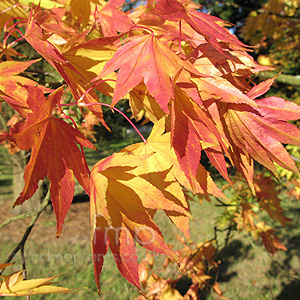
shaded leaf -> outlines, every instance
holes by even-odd
[[[119,153],[111,156],[97,163],[93,168],[91,174],[91,204],[92,236],[100,237],[97,241],[93,241],[93,250],[96,257],[100,255],[105,255],[108,245],[116,257],[117,265],[122,275],[130,282],[140,289],[140,285],[137,281],[138,276],[137,257],[134,256],[135,250],[134,240],[147,249],[159,253],[175,256],[165,243],[162,235],[159,229],[153,220],[152,210],[161,209],[169,211],[174,211],[183,214],[187,214],[186,209],[170,200],[165,197],[162,191],[140,176],[136,175],[133,170],[139,166],[149,155],[138,156],[131,154]],[[103,260],[99,261],[94,261],[95,265],[95,277],[97,281],[102,268]],[[126,259],[127,252],[134,255],[130,259]],[[99,290],[100,288],[99,281],[97,283]]]

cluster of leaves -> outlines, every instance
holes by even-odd
[[[262,243],[268,252],[275,254],[279,249],[286,250],[285,246],[281,244],[279,239],[275,233],[275,230],[270,226],[266,224],[265,217],[265,213],[271,218],[286,228],[291,224],[292,220],[286,217],[280,203],[281,203],[280,195],[281,191],[279,186],[275,183],[273,178],[261,172],[257,172],[254,178],[254,182],[255,194],[251,193],[245,184],[245,182],[238,177],[234,178],[236,191],[233,198],[226,203],[227,209],[219,218],[218,222],[221,228],[232,226],[237,230],[244,230],[252,235],[255,240],[261,237]]]
[[[298,168],[281,143],[300,145],[300,131],[287,121],[300,119],[300,107],[281,98],[274,97],[262,98],[274,81],[268,80],[257,85],[252,82],[251,76],[268,68],[257,64],[247,52],[248,48],[226,29],[227,22],[199,11],[202,7],[187,0],[172,0],[148,1],[125,13],[122,9],[125,5],[125,0],[110,1],[38,0],[39,5],[30,5],[36,1],[16,0],[5,0],[0,3],[3,38],[0,67],[1,71],[0,97],[24,118],[1,135],[1,140],[16,144],[22,150],[31,150],[31,156],[24,173],[25,187],[13,205],[21,204],[35,193],[39,181],[46,176],[50,182],[50,195],[57,221],[57,238],[61,235],[65,217],[70,207],[74,192],[75,178],[90,197],[91,236],[96,284],[100,292],[100,275],[105,255],[110,247],[121,274],[131,283],[141,290],[135,242],[153,252],[167,255],[178,262],[178,255],[165,244],[162,234],[153,219],[156,210],[162,210],[190,241],[189,226],[190,212],[182,188],[186,188],[196,194],[210,195],[227,200],[208,172],[200,163],[203,151],[215,169],[232,185],[228,172],[229,164],[239,171],[255,194],[254,171],[254,159],[277,177],[276,164],[298,175]],[[115,107],[122,98],[128,99],[133,117],[154,123],[153,129],[147,141],[140,133],[143,142],[132,145],[96,163],[90,171],[86,163],[82,147],[95,148],[84,136],[66,110],[75,108],[85,116],[90,115],[109,130],[101,106],[109,106],[112,110],[123,113]],[[25,61],[18,44],[22,41],[27,43],[60,74],[66,84],[54,90],[39,84],[21,74],[38,60]],[[112,97],[111,104],[100,103],[99,93]],[[244,214],[244,219],[249,220],[249,214]],[[72,94],[72,101],[66,96]]]
[[[156,273],[153,269],[154,265],[154,256],[148,253],[139,265],[140,279],[142,285],[146,292],[145,296],[151,300],[161,299],[194,300],[199,299],[199,294],[209,293],[213,289],[221,299],[227,299],[223,295],[215,278],[209,275],[210,272],[215,274],[219,264],[213,260],[216,253],[216,248],[209,242],[195,244],[187,244],[183,238],[177,237],[184,246],[182,250],[176,252],[179,258],[180,267],[177,271],[171,270],[176,274],[175,278],[164,279],[158,275]],[[176,262],[171,258],[167,258],[163,265],[163,269],[171,268]],[[137,300],[142,300],[146,298],[142,295],[137,298]]]

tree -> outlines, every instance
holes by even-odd
[[[262,4],[267,1],[263,0],[256,1],[254,0],[248,0],[244,1],[238,0],[223,0],[219,1],[205,0],[198,0],[197,2],[205,7],[211,14],[231,23],[235,26],[235,25],[240,26],[244,25],[245,20],[252,11],[260,9]]]
[[[153,218],[157,210],[163,210],[167,216],[189,241],[189,223],[190,213],[184,191],[188,189],[194,193],[214,197],[226,206],[227,199],[200,161],[204,152],[212,165],[231,186],[238,180],[230,177],[228,169],[232,167],[241,174],[249,187],[246,194],[244,184],[241,191],[246,197],[236,202],[236,209],[230,219],[235,227],[246,230],[261,239],[266,249],[273,254],[280,249],[285,249],[271,227],[262,222],[255,222],[254,202],[283,225],[291,221],[285,217],[276,193],[270,199],[266,187],[270,187],[271,177],[254,176],[254,160],[278,177],[276,164],[298,175],[298,168],[281,143],[300,145],[300,131],[287,121],[300,119],[300,106],[278,97],[261,98],[272,85],[274,78],[257,84],[253,83],[252,76],[270,68],[259,65],[247,52],[248,48],[226,29],[227,23],[216,17],[200,12],[201,7],[190,1],[164,0],[146,2],[125,13],[121,10],[125,1],[35,1],[6,1],[1,2],[3,39],[0,65],[2,80],[0,86],[1,98],[23,118],[0,136],[2,142],[7,142],[31,153],[24,175],[25,186],[13,206],[20,205],[33,196],[40,180],[47,177],[50,182],[49,192],[57,221],[57,238],[62,234],[64,220],[73,199],[75,178],[90,197],[91,235],[95,279],[100,294],[100,276],[105,255],[110,247],[120,272],[132,284],[141,290],[135,242],[153,252],[167,255],[177,263],[181,259],[169,248]],[[90,172],[82,147],[96,149],[79,129],[74,119],[81,120],[90,113],[109,131],[109,127],[102,110],[103,105],[125,117],[141,137],[142,142],[132,145],[96,163]],[[30,68],[39,61],[47,62],[58,72],[65,83],[55,89],[38,84],[21,75],[30,75]],[[128,99],[133,117],[155,124],[147,141],[122,110],[116,107],[123,98]],[[215,251],[210,244],[204,244],[196,251],[216,269],[213,259]],[[22,54],[21,42],[29,44],[36,52],[36,60],[26,60]],[[201,272],[202,277],[191,286],[192,291],[204,288],[209,277],[204,268]],[[101,94],[112,97],[110,104],[100,102]],[[213,285],[215,291],[222,296],[215,279]]]
[[[300,69],[298,52],[299,46],[300,9],[298,1],[269,0],[263,6],[258,9],[252,11],[246,19],[245,25],[241,31],[243,37],[255,47],[255,53],[260,63],[275,68],[277,74],[281,72],[277,79],[281,92],[281,96],[285,97],[299,104],[299,73]],[[266,72],[261,75],[266,78],[274,77],[275,72]]]

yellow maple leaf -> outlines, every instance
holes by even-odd
[[[22,271],[19,271],[14,273],[7,276],[0,276],[0,296],[21,296],[42,294],[57,293],[74,293],[74,290],[69,289],[64,287],[53,286],[51,280],[61,275],[59,275],[47,278],[43,278],[27,280],[24,280],[23,276]],[[2,263],[0,266],[0,270],[13,264],[6,264]]]

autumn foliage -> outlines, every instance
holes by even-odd
[[[22,271],[18,271],[18,272],[11,274],[7,276],[2,276],[0,283],[1,283],[0,288],[0,296],[28,296],[37,294],[60,293],[70,293],[75,292],[70,289],[56,286],[52,286],[54,282],[50,282],[58,276],[56,276],[49,278],[44,278],[28,280],[23,280],[23,276]],[[3,262],[0,266],[0,271],[12,265],[11,263],[3,264]]]
[[[211,195],[225,202],[228,200],[200,161],[205,152],[211,164],[229,184],[239,189],[240,183],[229,176],[228,169],[233,168],[238,171],[250,187],[244,200],[237,204],[233,217],[238,225],[261,239],[272,255],[279,249],[284,249],[271,228],[256,219],[252,204],[246,201],[252,197],[261,198],[260,207],[283,225],[289,221],[284,215],[277,195],[264,188],[270,185],[268,177],[254,178],[254,160],[277,177],[277,164],[299,176],[298,168],[282,144],[300,145],[300,130],[287,121],[300,119],[300,106],[277,97],[262,98],[273,83],[273,78],[255,85],[252,79],[260,71],[270,69],[257,64],[247,52],[251,50],[228,31],[226,22],[201,11],[201,7],[188,0],[170,0],[148,1],[129,10],[124,0],[110,1],[97,0],[89,1],[60,0],[48,1],[5,0],[0,3],[1,19],[0,23],[3,33],[0,68],[0,97],[23,118],[1,135],[1,141],[15,144],[22,150],[31,150],[31,156],[24,173],[25,187],[13,206],[20,205],[35,193],[39,181],[47,177],[50,182],[51,199],[57,221],[57,238],[63,233],[63,222],[73,199],[75,178],[90,197],[91,238],[96,283],[100,292],[100,276],[105,255],[110,247],[120,272],[132,284],[141,289],[136,248],[136,243],[151,251],[169,256],[172,261],[180,263],[185,256],[185,272],[193,275],[194,300],[198,289],[202,289],[209,277],[201,266],[209,262],[210,268],[217,268],[217,262],[213,261],[214,250],[211,244],[197,245],[198,262],[187,261],[192,255],[187,248],[184,253],[177,253],[169,248],[153,218],[156,210],[162,210],[190,242],[189,222],[190,216],[185,190],[205,196]],[[133,119],[155,124],[147,140],[141,136],[142,142],[130,146],[96,163],[90,170],[85,161],[83,147],[96,149],[66,112],[77,106],[83,118],[93,113],[95,122],[99,122],[109,130],[99,97],[100,93],[112,98],[110,108],[117,113],[120,99],[128,99]],[[64,84],[55,90],[29,79],[30,67],[42,60],[48,62],[60,75]],[[20,42],[29,44],[41,60],[28,60],[22,53],[22,47],[14,49]],[[212,288],[222,295],[216,282]],[[148,284],[142,279],[143,288]]]

